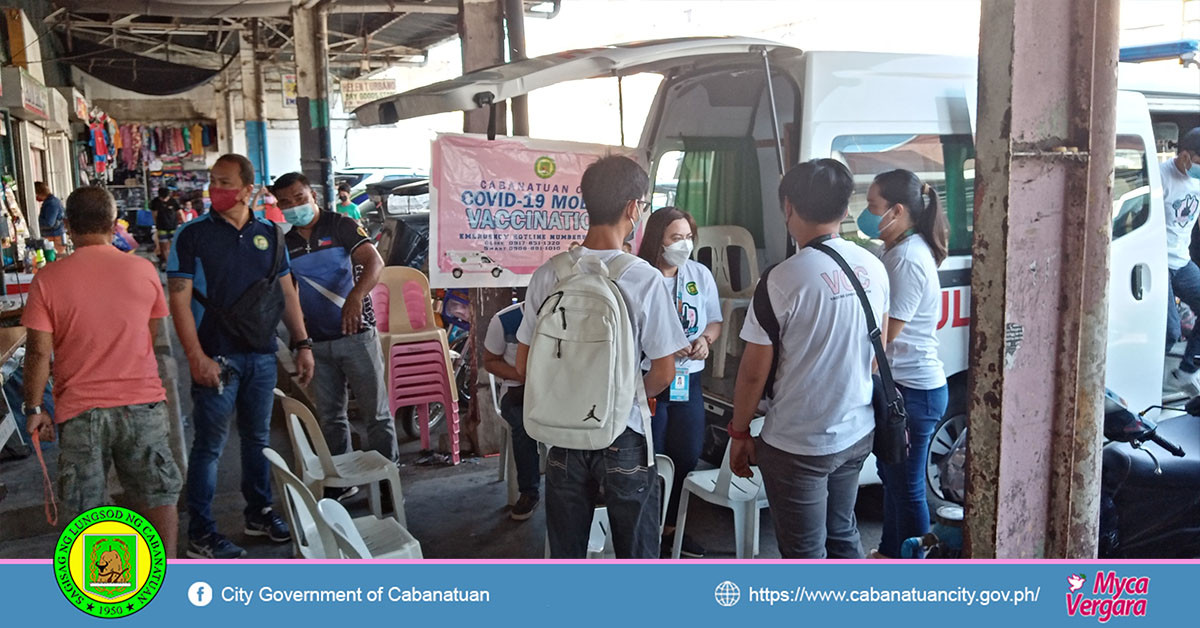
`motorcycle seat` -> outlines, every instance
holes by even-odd
[[[1200,417],[1183,416],[1159,422],[1157,434],[1183,448],[1185,456],[1180,459],[1153,443],[1144,443],[1142,447],[1153,452],[1161,467],[1162,475],[1156,475],[1154,461],[1143,451],[1137,451],[1126,443],[1114,443],[1105,448],[1105,467],[1124,476],[1119,482],[1127,487],[1143,486],[1156,488],[1200,486]]]

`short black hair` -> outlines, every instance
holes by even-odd
[[[227,153],[219,157],[215,163],[232,163],[239,167],[239,177],[244,185],[252,185],[255,180],[255,173],[253,164],[248,158],[242,155],[234,153]]]
[[[160,187],[157,192],[159,198],[165,198],[169,196],[170,192],[169,188],[165,187]]]
[[[343,182],[337,186],[337,190],[339,193],[343,191],[350,192],[351,190],[350,186],[347,183]]]
[[[797,215],[809,222],[816,224],[826,224],[841,220],[845,216],[854,187],[853,176],[845,165],[834,159],[825,158],[805,162],[795,166],[785,174],[779,186],[779,194],[781,206],[785,200],[790,201]]]
[[[1196,127],[1189,131],[1178,140],[1178,149],[1181,151],[1186,150],[1195,153],[1200,154],[1200,127]]]
[[[306,187],[311,187],[311,184],[305,175],[299,172],[289,172],[277,178],[267,189],[274,195],[277,190],[281,190],[290,187],[296,183],[300,183]]]
[[[99,234],[111,232],[115,223],[117,214],[115,201],[112,195],[104,187],[88,186],[77,189],[68,196],[65,208],[65,218],[72,233],[76,235]]]
[[[606,156],[588,166],[582,177],[581,190],[591,224],[602,225],[612,225],[621,220],[624,209],[630,201],[643,198],[648,190],[649,182],[648,174],[636,161],[624,156]]]

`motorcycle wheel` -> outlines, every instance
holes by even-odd
[[[931,516],[942,506],[961,506],[962,504],[947,500],[941,486],[939,464],[949,452],[955,441],[967,425],[967,407],[965,390],[961,386],[951,388],[946,413],[936,426],[926,458],[926,485],[927,500]]]
[[[397,417],[397,421],[405,433],[412,439],[416,439],[420,438],[420,423],[418,413],[416,407],[408,407],[402,409]],[[435,427],[440,424],[445,417],[445,407],[440,403],[432,403],[430,407],[429,421],[431,434]]]

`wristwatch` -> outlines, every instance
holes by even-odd
[[[22,412],[26,417],[35,415],[40,414],[44,414],[44,407],[41,405],[29,406],[23,403],[22,406]]]
[[[298,341],[293,343],[291,348],[294,351],[304,348],[312,349],[314,343],[313,339],[310,337]]]

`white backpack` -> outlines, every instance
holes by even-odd
[[[528,355],[524,401],[524,425],[529,437],[552,446],[580,450],[597,450],[609,447],[626,428],[636,399],[641,410],[644,433],[650,438],[650,417],[640,365],[641,358],[627,304],[615,282],[640,258],[622,253],[605,263],[597,257],[582,256],[568,250],[553,257],[551,263],[558,280],[552,293],[540,304]],[[650,459],[655,455],[648,442]]]

